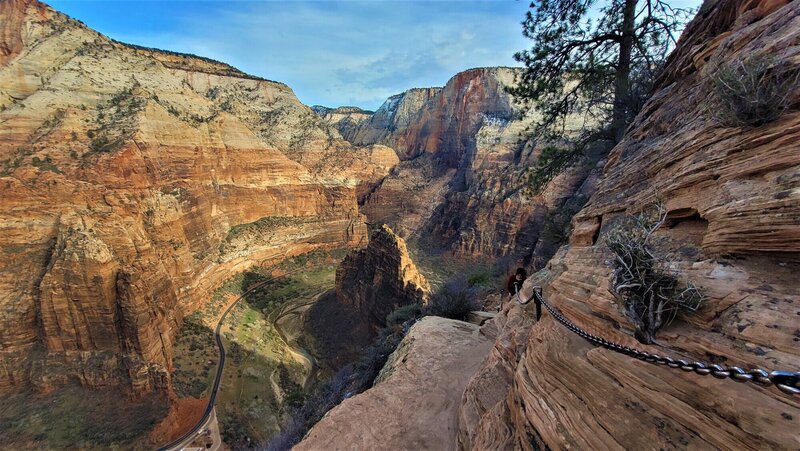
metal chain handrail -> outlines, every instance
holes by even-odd
[[[768,372],[760,368],[745,370],[739,367],[726,367],[716,364],[709,365],[700,361],[691,362],[681,359],[672,359],[671,357],[650,353],[609,341],[602,337],[596,336],[585,331],[573,323],[545,301],[540,291],[542,287],[534,287],[533,293],[537,301],[541,303],[555,319],[568,329],[595,345],[650,363],[664,365],[668,367],[694,373],[705,376],[709,374],[719,379],[729,378],[740,383],[751,382],[763,386],[769,386],[773,385],[783,392],[791,395],[800,396],[800,372],[776,371]],[[520,302],[520,293],[519,289],[517,296]]]

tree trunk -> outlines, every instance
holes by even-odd
[[[620,47],[614,86],[614,99],[612,123],[612,132],[616,143],[621,142],[628,124],[628,104],[630,100],[630,77],[632,50],[634,45],[635,33],[635,16],[637,0],[625,0],[622,19]]]

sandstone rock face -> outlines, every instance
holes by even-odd
[[[301,450],[384,449],[411,450],[455,450],[458,423],[456,402],[471,374],[475,371],[490,348],[490,342],[479,333],[478,327],[472,324],[436,317],[426,317],[413,326],[398,348],[391,356],[376,385],[367,391],[346,400],[327,414],[294,449]]]
[[[397,148],[394,138],[396,133],[406,130],[416,118],[422,109],[440,92],[442,88],[414,88],[393,96],[386,100],[378,110],[374,113],[351,107],[342,107],[334,109],[317,110],[324,120],[337,128],[343,137],[350,142],[359,145],[384,144]]]
[[[329,108],[322,106],[313,106],[312,110],[320,116],[324,121],[338,130],[340,134],[351,142],[355,142],[355,137],[358,133],[358,130],[362,123],[368,122],[375,112],[367,111],[357,107],[347,107]],[[378,140],[373,140],[367,144],[375,144]]]
[[[523,114],[522,109],[506,91],[515,82],[515,68],[480,68],[459,73],[441,89],[412,90],[391,98],[367,121],[361,119],[358,137],[344,132],[343,136],[355,143],[379,142],[394,148],[403,161],[364,199],[361,210],[371,222],[390,224],[403,238],[426,237],[424,245],[448,249],[460,255],[497,257],[512,254],[525,261],[543,263],[553,252],[554,237],[543,237],[543,231],[553,212],[569,203],[568,208],[577,211],[593,190],[599,172],[598,168],[575,168],[552,182],[541,194],[534,196],[525,193],[524,171],[539,158],[539,149],[523,139],[525,130],[537,116],[535,112]]]
[[[173,335],[183,316],[199,306],[222,280],[250,266],[321,247],[356,246],[366,241],[366,228],[358,211],[357,193],[369,191],[399,160],[390,149],[379,146],[354,148],[299,101],[286,85],[246,75],[227,65],[202,58],[125,45],[109,39],[35,1],[0,2],[0,310],[0,390],[17,390],[30,385],[45,389],[74,379],[88,386],[123,386],[137,393],[169,386]]]
[[[363,249],[351,252],[340,264],[336,272],[336,296],[339,301],[354,308],[374,329],[383,326],[387,315],[400,306],[426,302],[430,289],[426,280],[418,271],[409,255],[404,240],[398,236],[388,226],[384,225],[371,235],[368,245]]]
[[[576,218],[570,245],[560,250],[545,269],[528,280],[523,291],[528,296],[533,285],[543,285],[545,299],[588,332],[653,353],[732,366],[796,371],[800,364],[797,330],[800,290],[797,283],[800,204],[797,175],[800,170],[799,113],[793,109],[774,122],[757,128],[726,128],[709,116],[710,76],[719,65],[744,55],[765,52],[797,68],[800,7],[797,3],[723,0],[707,3],[685,32],[654,94],[621,143],[612,151],[595,194]],[[532,306],[513,305],[484,327],[484,332],[498,336],[489,357],[465,390],[460,413],[459,445],[466,449],[797,449],[800,409],[796,400],[775,389],[706,377],[640,361],[592,345],[560,325],[547,312],[537,324]],[[672,254],[672,268],[698,285],[708,298],[698,313],[680,316],[658,334],[655,346],[640,345],[633,337],[633,327],[609,291],[609,253],[602,239],[623,212],[638,212],[652,203],[657,192],[665,201],[671,220],[657,235],[660,251]]]

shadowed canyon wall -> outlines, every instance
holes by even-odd
[[[556,179],[537,195],[526,192],[524,171],[539,158],[539,149],[523,138],[537,115],[533,111],[526,113],[505,90],[515,82],[516,68],[477,68],[457,74],[442,88],[413,89],[389,98],[376,113],[366,117],[363,111],[352,112],[332,110],[322,113],[325,120],[337,126],[345,138],[357,144],[381,143],[393,147],[403,161],[365,197],[361,210],[372,224],[390,224],[400,235],[408,239],[421,239],[426,247],[449,250],[459,255],[498,257],[509,255],[540,266],[554,251],[561,237],[548,236],[546,230],[555,210],[566,205],[573,212],[580,208],[592,191],[599,171],[592,167],[576,167]]]
[[[725,126],[713,116],[713,74],[725,64],[747,56],[768,53],[777,63],[800,69],[800,4],[796,2],[720,0],[706,2],[684,33],[650,99],[621,142],[612,151],[587,205],[574,217],[570,239],[543,268],[526,281],[522,295],[530,297],[534,286],[542,286],[545,299],[572,321],[590,333],[627,346],[678,359],[746,368],[793,371],[800,367],[797,325],[800,297],[796,274],[800,271],[800,189],[799,90],[791,91],[791,106],[776,121],[755,127]],[[495,342],[463,391],[458,416],[457,449],[794,449],[799,445],[800,409],[797,399],[774,388],[720,379],[653,364],[595,346],[558,323],[546,310],[537,322],[534,303],[523,305],[513,302],[480,330]],[[682,280],[691,279],[707,296],[698,312],[680,315],[657,334],[654,345],[643,345],[634,338],[634,326],[610,291],[611,255],[603,240],[626,213],[637,213],[653,205],[658,197],[664,201],[669,216],[652,239],[658,253],[667,256]],[[300,448],[326,442],[324,432],[335,425],[330,418],[358,418],[356,432],[381,427],[380,413],[418,401],[385,397],[379,408],[373,400],[392,387],[415,381],[415,374],[395,373],[394,378],[344,402],[314,428]],[[428,434],[430,427],[409,418],[396,427],[402,434],[371,435],[354,432],[359,446],[409,447],[411,438]],[[413,333],[397,348],[404,361],[424,361],[425,352],[413,349]],[[445,334],[446,328],[428,323],[427,335]],[[446,409],[449,400],[428,404],[427,410]]]
[[[404,240],[398,236],[388,226],[384,225],[370,236],[369,243],[365,248],[351,252],[340,264],[336,273],[336,296],[339,301],[357,311],[372,328],[377,329],[384,326],[386,316],[399,307],[416,303],[421,304],[425,303],[430,292],[428,283],[423,275],[419,273],[410,257]]]

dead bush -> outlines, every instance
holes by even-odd
[[[472,310],[479,310],[481,306],[477,299],[478,291],[475,287],[471,286],[466,279],[461,278],[457,278],[446,283],[431,296],[428,304],[424,306],[423,313],[426,315],[438,316],[458,320],[465,321]]]
[[[777,62],[770,56],[756,55],[743,59],[737,59],[719,68],[712,80],[716,99],[712,107],[712,114],[723,124],[729,126],[759,126],[776,120],[791,104],[792,96],[800,81],[800,70]]]
[[[667,216],[666,207],[659,201],[654,207],[637,215],[628,216],[606,236],[605,242],[613,254],[611,282],[611,292],[624,307],[626,315],[635,326],[635,336],[640,342],[648,344],[653,342],[657,331],[672,321],[679,312],[684,311],[694,312],[698,309],[705,298],[702,292],[690,281],[683,283],[678,279],[676,271],[670,268],[672,257],[659,255],[651,243],[652,234],[665,222]]]

